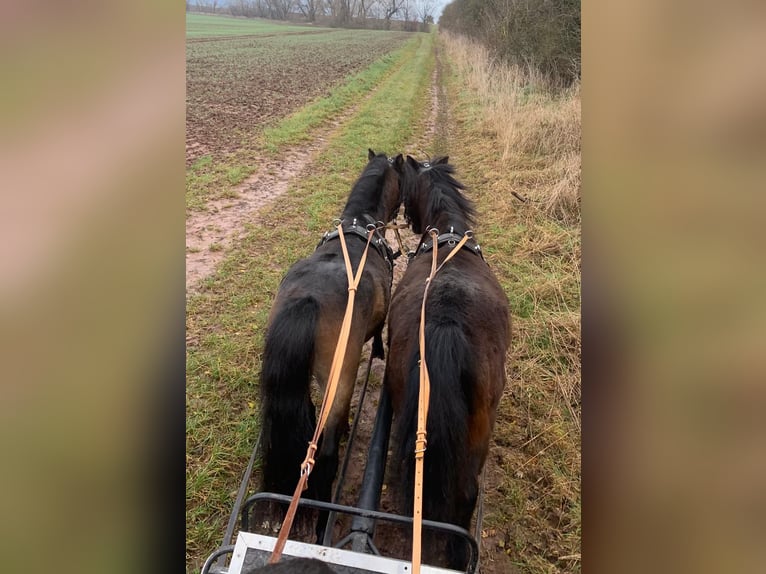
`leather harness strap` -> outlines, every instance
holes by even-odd
[[[388,263],[389,269],[393,269],[394,261],[397,257],[392,250],[385,238],[385,234],[378,231],[378,224],[383,222],[376,222],[371,216],[364,214],[364,218],[368,223],[366,227],[358,224],[355,217],[350,224],[346,225],[343,229],[346,234],[354,234],[366,240],[368,239],[368,233],[371,226],[375,227],[374,233],[377,238],[370,243]],[[318,243],[317,249],[326,243],[339,237],[339,233],[337,229],[331,232],[327,232]],[[340,224],[345,223],[341,219]]]
[[[347,275],[349,294],[345,313],[329,374],[317,424],[314,435],[308,446],[306,457],[301,465],[301,474],[283,523],[269,563],[276,563],[280,559],[296,513],[299,499],[301,494],[307,487],[308,477],[314,467],[318,441],[323,431],[333,405],[344,360],[351,327],[356,291],[361,279],[367,256],[369,246],[376,228],[369,229],[368,239],[355,276],[352,269],[341,223],[337,227],[343,253]]]
[[[438,244],[438,230],[432,229],[429,232],[433,239],[433,250],[431,270],[430,274],[426,281],[421,308],[421,314],[419,330],[419,349],[420,353],[419,376],[419,394],[417,424],[415,447],[415,468],[414,491],[412,561],[412,574],[420,574],[421,555],[423,484],[424,457],[427,443],[427,422],[430,394],[430,380],[427,367],[425,351],[425,313],[428,291],[434,277],[453,256],[458,253],[471,236],[466,232],[441,264],[437,268]]]
[[[441,246],[447,244],[454,246],[465,235],[456,233],[450,227],[450,232],[438,235],[429,242],[423,238],[414,252],[410,252],[410,259],[415,256],[430,251],[435,246]],[[479,244],[474,240],[471,233],[468,241],[463,243],[462,247],[484,259],[483,253]]]

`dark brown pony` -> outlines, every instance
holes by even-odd
[[[507,298],[483,257],[477,242],[471,238],[433,279],[426,304],[425,351],[431,385],[425,458],[423,517],[427,519],[451,523],[468,529],[477,500],[479,476],[486,460],[497,408],[505,383],[505,362],[510,336],[510,322]],[[472,225],[475,213],[472,204],[462,193],[463,186],[452,176],[454,170],[445,157],[421,164],[409,156],[402,170],[401,183],[406,216],[414,232],[423,236],[392,299],[388,335],[389,353],[384,383],[391,395],[395,414],[395,442],[403,511],[411,514],[414,476],[414,449],[419,389],[419,322],[425,282],[431,271],[433,240],[427,230],[438,228],[438,263],[442,261]],[[464,546],[450,539],[446,549],[448,566],[455,569],[465,568],[467,559]],[[424,531],[424,561],[431,562],[443,552]]]
[[[262,438],[263,456],[263,490],[292,495],[299,478],[300,468],[316,426],[316,410],[311,398],[310,383],[313,374],[324,391],[348,300],[347,273],[337,231],[326,234],[313,254],[293,265],[282,280],[270,316],[265,339],[261,377]],[[339,442],[348,429],[349,408],[363,344],[374,336],[373,353],[382,359],[383,349],[381,334],[390,302],[393,264],[393,256],[381,229],[373,238],[355,300],[353,321],[336,397],[320,442],[315,467],[310,476],[305,497],[326,501],[330,501],[331,489],[337,470]],[[341,217],[351,265],[355,274],[367,241],[368,226],[379,226],[395,217],[401,202],[397,168],[403,170],[402,155],[390,159],[369,149],[368,163],[353,187]],[[320,516],[317,533],[321,538],[324,527]]]

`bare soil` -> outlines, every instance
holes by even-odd
[[[349,76],[363,69],[383,55],[402,44],[409,36],[403,33],[383,35],[349,36],[341,31],[309,31],[288,34],[267,34],[259,36],[241,36],[192,39],[187,44],[187,105],[186,162],[188,166],[207,153],[219,157],[235,152],[248,142],[268,124],[286,116],[318,97],[326,96],[330,90]]]
[[[279,196],[286,192],[291,182],[303,172],[326,143],[326,136],[319,136],[308,145],[289,149],[277,158],[264,161],[257,172],[245,181],[235,190],[237,197],[233,199],[227,198],[208,202],[206,211],[195,212],[186,219],[186,293],[194,293],[201,280],[211,274],[215,268],[225,257],[226,252],[242,233],[246,223],[257,223],[257,211]]]

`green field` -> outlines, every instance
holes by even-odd
[[[186,39],[249,35],[280,34],[295,32],[305,32],[313,30],[331,30],[327,28],[290,25],[267,20],[238,18],[216,15],[186,13]]]

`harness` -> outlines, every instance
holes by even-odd
[[[463,239],[464,235],[458,234],[454,232],[454,227],[450,227],[450,233],[438,234],[438,230],[436,230],[438,236],[434,239],[429,229],[421,240],[416,250],[408,253],[408,258],[411,260],[418,255],[432,251],[436,242],[437,249],[443,245],[447,244],[453,247]],[[467,241],[463,242],[461,248],[481,257],[484,260],[480,245],[474,240],[472,231],[466,231],[469,237]],[[429,241],[425,240],[428,236],[432,239]]]
[[[395,256],[384,236],[380,231],[381,228],[385,228],[382,222],[377,222],[369,214],[364,214],[363,217],[368,224],[364,226],[358,225],[358,219],[354,217],[350,224],[344,224],[343,220],[335,220],[334,226],[342,225],[344,235],[354,235],[363,239],[366,243],[368,240],[369,231],[374,229],[373,239],[370,241],[370,245],[387,261],[390,270],[393,270]],[[317,245],[317,249],[328,242],[339,237],[339,232],[336,228],[335,230],[326,232]]]

